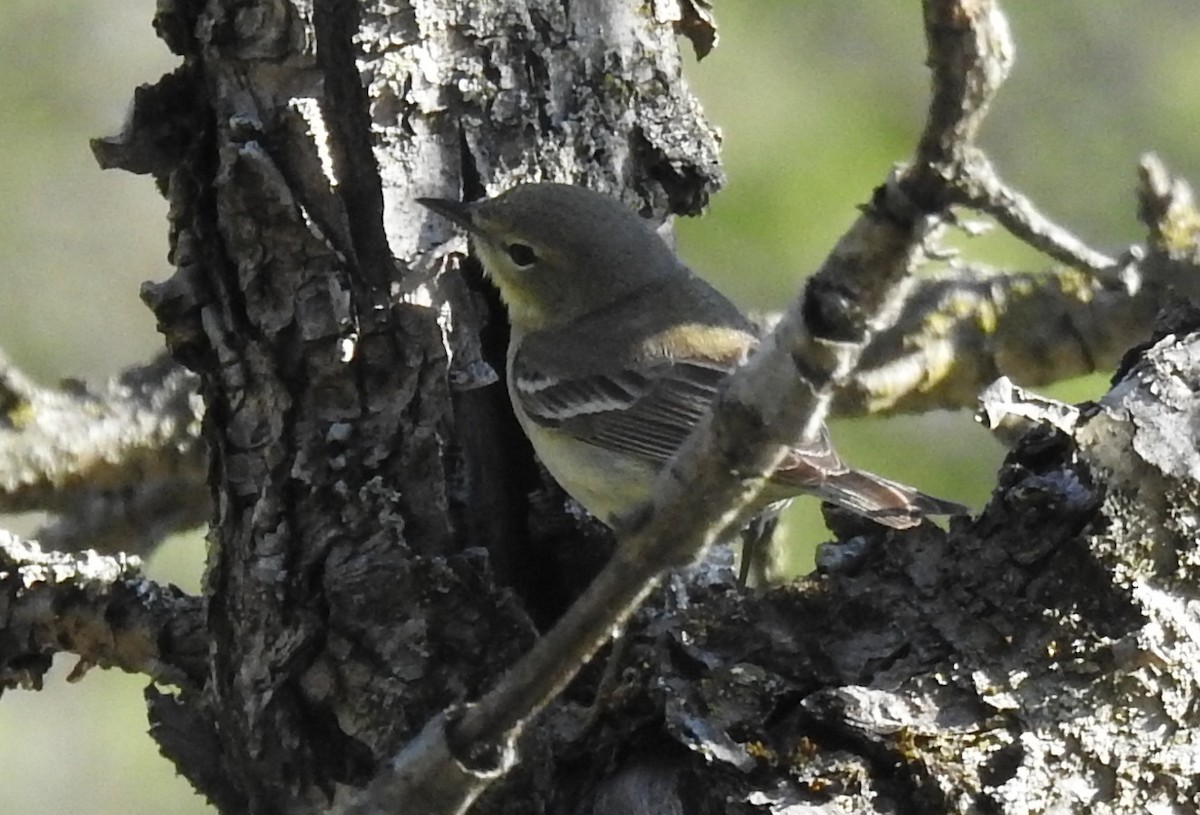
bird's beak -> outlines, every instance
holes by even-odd
[[[474,234],[482,234],[481,229],[474,223],[473,216],[474,207],[471,203],[432,198],[416,198],[416,202],[460,226],[468,232]]]

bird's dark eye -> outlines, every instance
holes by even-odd
[[[514,242],[507,245],[507,252],[512,262],[517,266],[523,268],[533,265],[537,260],[537,256],[533,248],[525,243]]]

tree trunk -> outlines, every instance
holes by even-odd
[[[361,785],[424,721],[451,703],[476,698],[536,635],[532,621],[561,611],[561,578],[536,550],[547,534],[531,535],[527,496],[540,477],[497,388],[485,388],[503,362],[502,314],[459,244],[433,258],[429,249],[451,236],[413,202],[420,195],[473,198],[535,177],[571,181],[623,194],[655,213],[699,210],[718,178],[715,138],[682,84],[673,24],[681,24],[679,8],[491,1],[469,5],[426,1],[391,8],[350,3],[167,5],[155,24],[186,64],[139,97],[133,129],[101,147],[109,163],[154,170],[172,202],[174,277],[143,291],[175,356],[201,375],[215,512],[205,592],[213,661],[202,690],[152,700],[151,717],[165,752],[222,810],[266,812],[321,807],[338,784]],[[151,128],[160,154],[147,158],[142,148]],[[216,747],[197,756],[196,742]]]

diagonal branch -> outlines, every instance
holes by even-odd
[[[991,216],[1014,236],[1058,262],[1101,276],[1111,272],[1117,260],[1089,247],[1079,238],[1044,214],[1025,196],[1012,188],[1000,178],[991,162],[981,151],[973,150],[965,158],[964,171],[957,174],[958,182],[954,187],[954,194],[958,203],[972,207]]]

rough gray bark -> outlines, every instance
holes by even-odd
[[[474,196],[535,176],[578,181],[649,201],[655,211],[698,209],[716,178],[715,140],[681,85],[669,7],[650,14],[612,3],[422,3],[386,8],[340,3],[162,6],[155,24],[186,63],[156,88],[142,91],[128,132],[96,147],[106,163],[155,172],[172,203],[174,277],[143,291],[174,354],[201,375],[215,512],[206,594],[213,660],[203,691],[153,699],[150,717],[179,768],[224,810],[293,811],[322,806],[337,784],[361,784],[429,717],[452,702],[475,698],[534,636],[527,612],[492,578],[491,562],[509,578],[513,561],[528,560],[524,497],[537,472],[493,393],[471,388],[488,374],[480,355],[498,365],[503,336],[493,329],[480,348],[470,341],[488,320],[479,282],[461,283],[461,253],[423,259],[439,226],[426,227],[412,200],[419,195]],[[515,458],[524,458],[525,484],[506,477]],[[219,748],[197,757],[196,742]],[[486,541],[490,560],[473,548]]]
[[[55,649],[151,675],[172,689],[147,691],[153,731],[168,759],[223,812],[311,812],[364,785],[436,714],[488,691],[583,582],[557,568],[603,550],[602,535],[575,520],[540,476],[492,381],[505,341],[499,312],[457,239],[411,203],[419,195],[478,197],[526,179],[567,180],[614,192],[656,218],[699,209],[719,180],[714,135],[680,81],[676,33],[712,44],[704,2],[494,1],[379,4],[161,3],[155,25],[185,63],[156,86],[139,90],[128,130],[95,146],[103,163],[154,175],[171,201],[173,277],[144,289],[173,355],[200,380],[212,516],[203,612],[198,599],[155,593],[125,560],[45,555],[20,541],[3,541],[0,579],[0,681],[35,685]],[[977,520],[901,534],[833,517],[842,545],[824,553],[819,575],[758,595],[739,591],[721,554],[670,579],[633,621],[602,710],[592,708],[600,667],[592,666],[519,742],[519,764],[480,799],[475,812],[901,812],[1191,811],[1197,809],[1196,611],[1188,601],[1194,581],[1196,315],[1182,309],[1144,352],[1129,357],[1114,392],[1065,426],[1034,428],[1005,463],[994,499]],[[860,275],[869,307],[898,298],[851,249],[872,247],[898,281],[933,243],[947,207],[974,205],[1076,269],[1043,278],[957,276],[914,286],[840,394],[844,412],[960,405],[997,372],[1036,382],[1110,364],[1177,287],[1194,286],[1197,250],[1191,195],[1152,160],[1144,165],[1140,203],[1151,234],[1146,249],[1114,265],[1057,228],[999,182],[971,143],[988,99],[971,102],[970,66],[937,57],[973,51],[937,41],[977,36],[1003,78],[1007,38],[994,3],[927,0],[935,103],[913,167],[878,191],[860,229],[837,246],[827,266]],[[34,443],[14,418],[80,406],[5,375],[3,443]],[[862,313],[801,315],[860,343]],[[63,503],[48,464],[27,481],[46,485],[38,507]],[[177,432],[196,414],[163,412]],[[892,242],[854,244],[874,227]],[[188,436],[147,433],[165,448]]]

